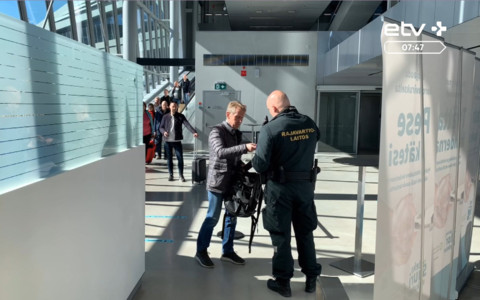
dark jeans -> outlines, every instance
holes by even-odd
[[[183,176],[184,165],[183,154],[183,147],[181,142],[166,142],[166,148],[167,164],[169,172],[169,174],[173,176],[173,150],[175,150],[176,158],[177,156],[179,175]]]
[[[160,133],[159,135],[158,133],[155,139],[156,148],[156,152],[159,158],[161,158],[162,155],[162,134]],[[164,142],[164,147],[163,147],[165,150],[164,149],[165,154],[164,154],[166,157],[166,144]]]
[[[189,105],[188,104],[190,100],[190,93],[184,93],[184,101],[185,105]]]

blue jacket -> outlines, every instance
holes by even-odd
[[[160,110],[155,112],[155,132],[158,134],[156,135],[161,137],[162,135],[160,131],[160,127],[161,123],[162,120],[164,115],[165,115],[170,111],[168,111],[165,113]]]

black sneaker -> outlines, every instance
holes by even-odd
[[[243,265],[245,264],[245,260],[238,256],[235,252],[230,252],[232,253],[223,254],[220,259],[223,261],[227,261],[238,265]]]
[[[182,182],[186,182],[185,177],[184,179],[183,175],[181,175],[179,180]]]
[[[310,293],[314,293],[316,290],[316,286],[317,276],[313,277],[307,277],[306,280],[305,288],[305,292]]]
[[[174,181],[173,175],[169,175],[168,181]]]
[[[195,258],[202,267],[209,268],[214,268],[214,264],[210,258],[207,251],[203,251],[201,252],[197,252],[195,256]]]
[[[271,290],[276,292],[285,297],[291,297],[292,294],[291,293],[290,283],[288,281],[284,282],[281,282],[277,280],[269,279],[267,282],[267,287]]]

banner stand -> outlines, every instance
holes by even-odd
[[[358,156],[350,158],[344,158],[334,159],[335,162],[359,167],[358,176],[357,202],[356,219],[355,244],[355,249],[354,256],[332,263],[330,265],[346,272],[357,276],[363,278],[374,274],[374,263],[362,259],[362,246],[363,228],[364,208],[365,188],[366,166],[378,167],[378,156],[371,155],[369,156]]]

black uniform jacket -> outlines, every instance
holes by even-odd
[[[257,172],[262,173],[273,171],[281,166],[283,166],[285,172],[307,172],[311,170],[313,165],[313,159],[317,142],[320,138],[320,132],[314,121],[309,117],[298,112],[295,107],[291,106],[285,109],[269,122],[261,127],[255,156],[252,161],[253,166]]]

